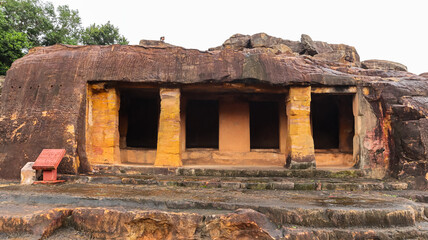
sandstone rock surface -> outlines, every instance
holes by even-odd
[[[422,73],[418,76],[421,76],[427,78],[428,78],[428,72],[424,72],[426,73]]]
[[[159,48],[176,47],[174,45],[166,43],[162,41],[152,40],[140,40],[139,45],[143,47],[150,48]]]
[[[4,82],[5,78],[5,76],[0,76],[0,97],[1,95],[1,94]]]
[[[383,60],[379,60],[373,59],[375,60],[366,60],[362,62],[361,63],[363,68],[370,69],[384,70],[386,71],[390,70],[399,71],[407,71],[407,67],[404,65],[400,63],[389,61]]]
[[[386,168],[395,176],[426,175],[427,169],[427,140],[424,127],[427,116],[426,98],[428,94],[426,78],[404,71],[396,65],[387,64],[389,70],[367,68],[360,68],[359,56],[354,47],[341,44],[330,44],[314,41],[304,36],[307,43],[318,52],[313,56],[300,54],[303,48],[302,42],[286,40],[260,33],[251,36],[243,35],[235,35],[217,50],[204,52],[172,46],[158,47],[159,43],[152,45],[142,41],[147,46],[76,46],[58,45],[33,49],[24,57],[15,61],[7,75],[1,98],[0,135],[0,177],[5,178],[19,178],[19,171],[26,162],[34,160],[42,148],[64,148],[68,151],[59,168],[59,173],[73,173],[90,171],[85,145],[85,125],[87,82],[102,82],[113,86],[119,83],[136,83],[155,84],[159,86],[185,86],[195,84],[210,84],[219,85],[231,83],[254,84],[261,86],[284,88],[290,86],[323,86],[338,87],[355,86],[360,90],[366,112],[372,114],[376,122],[367,129],[367,137],[361,139],[362,147],[368,160],[365,168]]]

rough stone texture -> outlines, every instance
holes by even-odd
[[[311,87],[290,87],[289,95],[287,101],[286,107],[288,123],[287,124],[288,134],[287,138],[288,148],[287,165],[296,168],[309,168],[314,167],[315,163],[314,144],[312,136],[310,120],[310,111]]]
[[[243,50],[244,48],[248,48],[250,45],[250,36],[248,35],[236,34],[232,36],[223,43],[223,48],[238,50]]]
[[[35,171],[32,167],[34,163],[35,162],[27,162],[21,170],[21,184],[28,185],[32,184],[33,183],[37,180],[36,177],[36,169]]]
[[[386,70],[386,71],[390,70],[399,71],[407,71],[407,67],[405,65],[398,63],[390,61],[382,60],[366,60],[361,62],[363,68],[368,69]]]
[[[5,78],[5,76],[0,75],[0,96],[1,98],[1,94],[4,82]]]
[[[428,89],[426,78],[403,71],[358,68],[359,57],[353,47],[344,45],[313,43],[320,53],[314,56],[298,55],[302,48],[301,42],[279,39],[261,33],[250,37],[251,48],[246,48],[241,51],[230,49],[220,49],[215,51],[205,52],[174,47],[167,48],[135,46],[68,46],[62,45],[34,48],[24,57],[15,61],[7,74],[1,98],[0,135],[0,177],[5,178],[19,178],[20,170],[26,162],[33,161],[43,148],[65,148],[67,152],[59,168],[59,173],[76,173],[90,170],[86,148],[86,128],[87,82],[105,82],[107,88],[118,83],[138,83],[155,84],[165,87],[212,83],[218,85],[229,83],[257,84],[264,86],[283,88],[291,86],[357,86],[359,92],[363,92],[361,102],[367,102],[365,116],[372,116],[376,125],[370,129],[361,128],[358,141],[363,149],[359,160],[363,167],[371,169],[376,168],[389,170],[396,176],[426,175],[426,140],[423,136],[421,124],[426,116]],[[273,49],[279,44],[287,45],[295,54],[287,54]],[[318,49],[328,49],[333,48],[329,58],[327,50],[323,52]],[[366,118],[359,118],[365,123]]]
[[[265,240],[270,239],[278,239],[281,235],[281,231],[277,229],[277,226],[271,222],[269,220],[265,215],[250,209],[239,209],[235,212],[227,215],[216,217],[215,216],[213,220],[209,219],[208,218],[206,228],[210,235],[211,239],[261,239]]]
[[[161,104],[161,108],[159,120],[158,142],[157,147],[156,159],[154,165],[157,166],[171,166],[175,167],[182,166],[181,155],[181,147],[180,138],[181,133],[180,126],[181,126],[180,119],[180,89],[160,89]]]
[[[201,224],[202,216],[194,214],[184,213],[170,213],[158,211],[129,211],[125,212],[99,208],[100,209],[84,208],[73,210],[72,216],[76,228],[85,231],[90,232],[93,237],[98,238],[113,238],[124,237],[130,239],[194,239],[199,224]]]
[[[428,72],[424,72],[426,73],[421,73],[419,76],[423,77],[428,79]]]
[[[177,47],[175,46],[161,41],[153,40],[140,40],[139,45],[143,47],[149,48],[153,47],[154,48],[160,48]]]
[[[310,36],[306,35],[307,34],[302,34],[301,37],[302,51],[299,53],[304,54],[306,54],[312,56],[313,56],[319,53],[319,52],[314,45],[314,43]]]
[[[119,98],[114,88],[106,88],[104,84],[91,84],[88,90],[87,97],[88,104],[89,104],[87,112],[87,129],[86,140],[88,152],[86,153],[91,164],[111,164],[120,162],[119,141],[118,143],[119,135],[118,129],[119,121],[117,114],[119,110]]]

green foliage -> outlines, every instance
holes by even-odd
[[[52,18],[54,20],[54,6],[50,3],[44,3],[37,0],[4,0],[2,3],[2,10],[5,16],[8,20],[13,30],[19,32],[26,34],[28,39],[31,43],[31,47],[38,46],[42,46],[43,37],[46,31],[53,28]]]
[[[0,74],[3,75],[10,66],[13,61],[23,56],[30,48],[38,46],[47,46],[57,44],[68,44],[73,45],[82,44],[96,44],[100,45],[119,44],[128,44],[127,38],[119,34],[119,29],[109,22],[103,25],[97,25],[93,24],[84,30],[81,24],[81,20],[78,10],[70,9],[68,5],[59,6],[55,9],[54,5],[50,2],[44,2],[41,0],[0,0]]]
[[[78,10],[70,10],[66,4],[62,6],[58,6],[57,10],[52,12],[53,19],[51,21],[53,26],[51,29],[47,29],[42,44],[46,46],[51,45],[58,43],[68,44],[73,45],[77,45],[79,42],[82,29],[81,24],[81,20]]]
[[[113,25],[112,25],[109,20],[106,24],[102,25],[97,25],[93,24],[85,29],[82,34],[82,40],[83,44],[88,45],[105,45],[118,44],[125,45],[129,43],[124,36],[119,34],[119,29]]]
[[[18,32],[11,28],[10,23],[6,19],[3,13],[0,10],[0,75],[5,75],[7,70],[8,70],[13,61],[25,55],[22,49],[28,49],[30,45],[26,33]]]

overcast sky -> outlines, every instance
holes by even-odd
[[[166,42],[183,47],[203,50],[220,45],[229,37],[235,33],[252,34],[263,32],[276,37],[293,40],[299,40],[302,33],[310,35],[313,40],[325,41],[331,43],[342,43],[355,46],[362,60],[373,59],[382,59],[399,62],[406,65],[410,72],[417,73],[428,72],[428,0],[361,0],[357,1],[335,0],[323,0],[277,1],[265,0],[261,1],[221,0],[214,1],[194,0],[174,0],[146,1],[118,0],[114,1],[104,0],[49,0],[56,5],[68,5],[73,9],[78,9],[85,27],[93,23],[103,24],[110,20],[132,44],[138,44],[140,39],[159,40],[160,36],[165,36]]]

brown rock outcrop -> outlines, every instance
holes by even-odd
[[[305,216],[298,213],[288,213],[281,218],[285,220],[309,219],[316,224],[312,227],[293,224],[277,225],[269,220],[266,215],[250,209],[239,209],[230,214],[204,215],[193,213],[180,213],[151,210],[144,211],[138,210],[120,210],[108,208],[73,208],[65,209],[55,208],[46,211],[42,211],[24,216],[0,217],[0,237],[17,237],[26,236],[26,239],[43,239],[48,238],[65,228],[72,228],[71,235],[87,236],[88,239],[172,239],[210,239],[214,240],[227,239],[262,239],[266,240],[279,239],[419,239],[425,239],[428,235],[427,229],[420,228],[414,223],[410,225],[394,225],[400,221],[407,218],[406,213],[390,216],[386,213],[387,219],[385,228],[372,228],[379,225],[373,221],[378,218],[368,211],[366,215],[349,210],[348,218],[344,219],[329,213],[319,216]],[[359,218],[375,225],[364,228],[358,225],[358,221],[355,221],[357,227],[345,228],[325,228],[317,225],[323,223],[325,216],[336,222],[344,220],[352,223]],[[67,232],[59,235],[63,237],[68,237]],[[391,218],[393,222],[388,222]]]
[[[177,87],[195,84],[208,84],[221,85],[227,83],[255,84],[262,86],[285,88],[289,86],[327,86],[334,87],[355,86],[358,90],[366,113],[372,115],[373,125],[367,123],[366,136],[361,140],[362,154],[367,160],[364,168],[373,168],[389,169],[396,175],[423,175],[427,172],[428,146],[424,130],[426,115],[428,89],[426,78],[404,71],[358,68],[359,56],[354,48],[346,45],[329,44],[307,40],[318,53],[313,56],[299,55],[302,49],[302,43],[272,37],[263,33],[252,36],[236,35],[225,43],[228,48],[222,46],[220,50],[204,52],[171,46],[165,47],[123,46],[119,45],[105,46],[74,46],[58,45],[33,49],[24,57],[15,61],[7,75],[1,98],[0,135],[0,178],[18,178],[20,169],[29,161],[34,161],[43,148],[65,148],[67,153],[59,168],[60,173],[71,173],[84,172],[90,170],[85,149],[86,94],[88,82],[103,82],[108,85],[123,83],[142,83],[168,87]],[[240,51],[247,44],[249,39],[250,46]],[[288,53],[291,48],[293,54]]]
[[[139,45],[143,47],[150,48],[161,48],[176,47],[176,46],[166,43],[162,41],[152,40],[140,40]]]
[[[0,76],[0,97],[1,95],[1,94],[4,82],[5,78],[5,76]]]
[[[419,76],[423,77],[428,79],[428,72],[424,72],[426,73],[421,73]]]
[[[368,69],[384,70],[386,71],[390,70],[399,71],[407,71],[407,67],[404,65],[400,63],[389,61],[383,60],[379,60],[373,59],[375,60],[366,60],[361,62],[363,68]]]
[[[281,231],[277,229],[277,226],[271,222],[269,220],[265,215],[250,209],[239,209],[234,213],[217,217],[211,220],[207,221],[206,229],[211,237],[211,239],[258,239],[268,240],[269,239],[278,239],[281,235]]]

